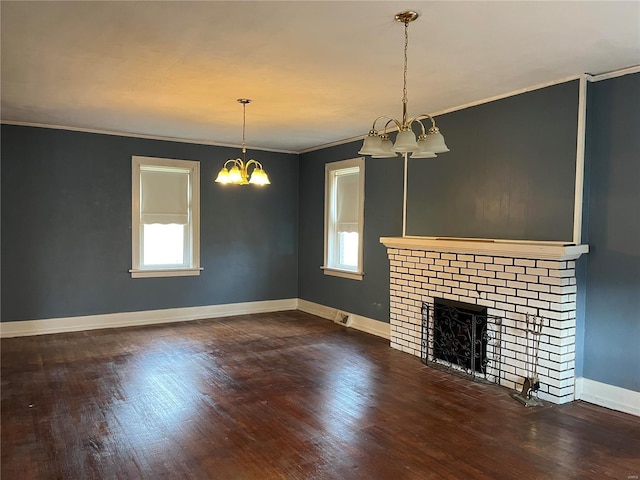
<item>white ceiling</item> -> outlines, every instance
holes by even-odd
[[[149,135],[228,144],[241,143],[242,108],[235,100],[243,96],[254,100],[247,108],[247,145],[258,148],[299,151],[367,133],[377,115],[401,116],[403,25],[393,20],[394,13],[411,8],[422,16],[409,26],[409,113],[431,113],[581,73],[596,74],[640,64],[640,1],[579,2],[336,1],[82,2],[3,2],[0,7],[2,35],[1,120]]]

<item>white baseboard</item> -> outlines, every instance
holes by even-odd
[[[166,309],[82,316],[7,322],[0,322],[0,338],[47,334],[109,328],[155,324],[185,321],[247,314],[271,312],[297,309],[298,298],[204,306]]]
[[[298,310],[330,320],[334,320],[336,313],[339,310],[337,309],[312,302],[302,299],[298,299]]]
[[[390,324],[385,322],[380,321],[354,314],[353,315],[353,323],[351,327],[364,332],[390,340]]]
[[[352,318],[352,323],[349,327],[390,340],[390,324],[348,312],[344,312],[350,314]],[[302,299],[298,299],[298,309],[304,312],[311,314],[330,320],[334,320],[338,311],[344,311],[339,309],[312,302]]]
[[[615,410],[635,415],[640,417],[640,392],[630,390],[580,377],[575,381],[575,398],[581,400]]]
[[[0,322],[0,338],[60,333],[100,329],[167,323],[247,314],[272,312],[298,309],[305,312],[327,319],[334,320],[337,309],[297,298],[287,299],[204,306],[166,309],[81,316],[7,322]],[[350,327],[390,340],[390,328],[389,324],[358,315],[352,314],[353,322]]]

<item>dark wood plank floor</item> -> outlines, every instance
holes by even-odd
[[[637,479],[640,474],[640,423],[639,418],[580,402],[526,409],[500,387],[477,384],[424,366],[418,358],[390,349],[384,340],[299,312],[284,312],[148,327],[115,329],[2,340],[1,470],[3,479],[140,479],[383,479]]]

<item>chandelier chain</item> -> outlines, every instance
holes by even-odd
[[[405,33],[404,38],[405,36],[404,49],[404,58],[403,81],[403,102],[405,105],[408,101],[407,96],[407,76],[408,66],[407,68],[408,61],[408,57],[407,53],[408,49],[408,23],[406,20],[404,23],[405,29]]]
[[[242,101],[243,107],[243,120],[242,141],[242,150],[243,154],[246,153],[245,138],[246,118],[246,103]]]

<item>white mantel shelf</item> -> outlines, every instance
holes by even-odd
[[[517,258],[552,260],[573,260],[589,252],[589,246],[585,244],[578,245],[558,242],[534,242],[501,240],[465,239],[420,237],[381,237],[379,241],[388,248],[470,254]]]

